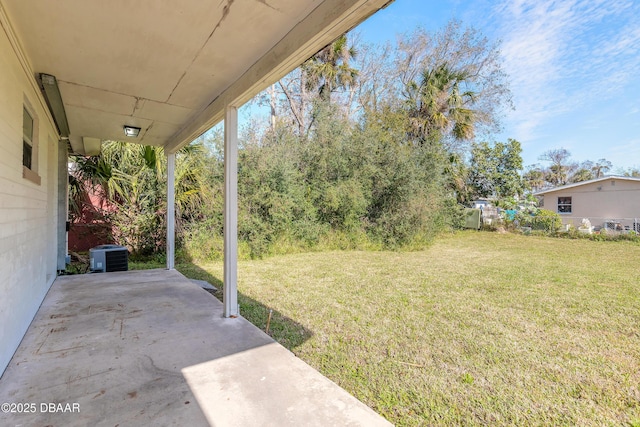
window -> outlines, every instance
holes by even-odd
[[[33,153],[33,119],[30,113],[23,106],[23,166],[29,169],[32,169]]]
[[[37,185],[41,185],[41,179],[38,173],[38,120],[31,105],[25,97],[23,108],[23,135],[22,142],[23,154],[22,158],[23,168],[23,177]]]
[[[571,213],[572,211],[572,198],[570,197],[558,197],[558,213]]]

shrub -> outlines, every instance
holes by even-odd
[[[561,227],[562,223],[560,215],[551,211],[543,209],[537,209],[529,211],[519,212],[516,214],[514,222],[518,224],[521,227],[529,227],[533,230],[543,231],[549,233],[554,233]]]

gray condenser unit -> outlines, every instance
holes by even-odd
[[[103,272],[126,271],[128,270],[128,251],[126,247],[115,245],[101,245],[90,249],[90,270],[93,272]]]

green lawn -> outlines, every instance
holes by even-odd
[[[421,252],[327,252],[289,255],[239,263],[241,314],[263,329],[270,309],[274,311],[270,334],[311,365],[397,425],[640,425],[640,245],[627,242],[600,242],[481,232],[467,232],[439,238],[433,246]],[[217,282],[222,278],[222,263],[179,266],[186,275]]]

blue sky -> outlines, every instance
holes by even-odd
[[[573,161],[607,159],[613,163],[614,169],[640,166],[640,0],[510,0],[496,1],[480,0],[458,1],[397,0],[358,27],[361,40],[374,43],[394,42],[398,33],[410,31],[420,25],[428,30],[439,30],[453,17],[477,29],[492,40],[500,40],[505,69],[510,76],[515,111],[508,111],[503,121],[504,132],[496,136],[496,140],[517,139],[522,143],[524,164],[544,163],[537,160],[543,152],[555,148],[565,148],[571,152]]]

